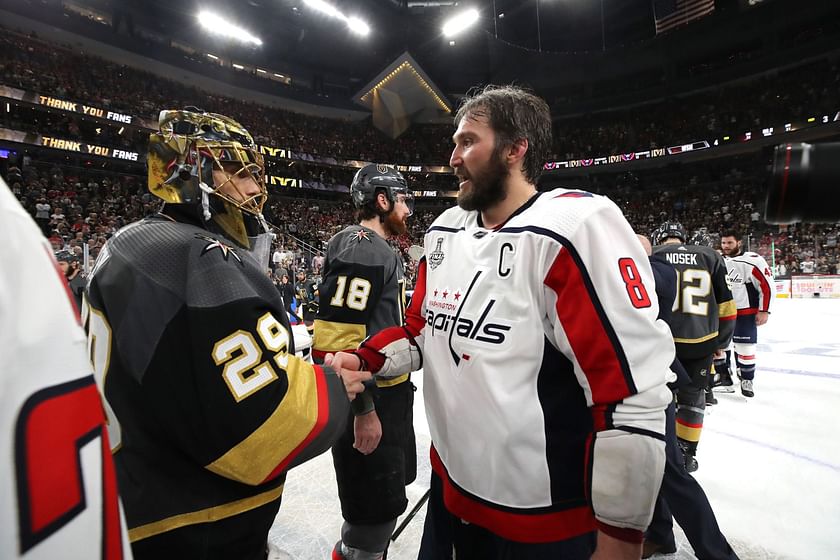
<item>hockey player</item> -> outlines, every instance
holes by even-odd
[[[769,307],[775,295],[775,283],[769,266],[764,258],[753,252],[743,252],[741,237],[733,230],[727,230],[721,233],[721,249],[726,259],[729,281],[737,308],[737,317],[733,342],[736,364],[738,369],[742,394],[746,397],[754,397],[754,380],[756,364],[757,334],[757,327],[765,324],[769,318]],[[721,378],[724,385],[727,376],[731,379],[730,367],[731,363],[728,359],[725,364],[721,363]]]
[[[353,203],[359,212],[360,224],[347,227],[332,238],[327,246],[323,279],[319,287],[321,303],[315,325],[314,358],[319,361],[329,352],[354,349],[370,334],[403,323],[405,304],[404,263],[386,239],[405,233],[407,220],[413,209],[412,195],[402,174],[388,166],[369,164],[356,172],[350,191]],[[407,504],[405,486],[416,478],[416,452],[412,416],[414,389],[406,369],[402,375],[379,381],[374,395],[367,391],[354,401],[353,410],[354,416],[332,450],[344,523],[340,539],[333,552],[333,560],[374,560],[382,558],[399,515],[405,511]]]
[[[0,372],[0,440],[3,450],[0,472],[0,559],[51,560],[59,558],[120,560],[132,557],[119,500],[103,410],[86,351],[85,338],[63,274],[53,260],[51,247],[36,224],[0,178],[0,239],[4,239],[0,260],[0,351],[4,359]]]
[[[85,288],[85,280],[82,276],[79,264],[80,259],[70,251],[66,250],[62,250],[54,253],[58,264],[64,275],[73,298],[77,310],[82,310],[82,295]]]
[[[638,559],[664,467],[664,410],[672,396],[665,384],[675,352],[667,325],[658,320],[652,273],[647,258],[619,209],[606,198],[564,188],[539,194],[535,186],[551,142],[551,121],[547,103],[518,87],[490,87],[466,100],[456,115],[455,144],[450,163],[461,183],[457,207],[445,211],[427,231],[416,285],[404,326],[388,328],[364,341],[354,353],[339,353],[327,363],[375,372],[377,379],[391,379],[423,366],[425,403],[433,445],[431,457],[433,472],[426,528],[420,558],[452,558],[453,550],[458,559]]]
[[[726,267],[721,256],[709,247],[685,244],[686,233],[681,224],[674,222],[665,222],[653,233],[654,253],[664,256],[678,272],[678,290],[670,324],[676,346],[677,356],[691,378],[691,383],[681,387],[677,392],[676,433],[685,454],[685,464],[687,472],[695,472],[698,467],[696,454],[702,428],[705,405],[705,391],[709,384],[709,377],[713,359],[715,354],[721,355],[731,341],[736,313],[734,301],[727,285]]]
[[[261,213],[266,194],[262,158],[248,131],[227,116],[190,110],[161,112],[159,132],[151,134],[148,162],[149,191],[165,201],[161,213],[124,227],[109,240],[96,262],[88,287],[89,302],[84,315],[95,372],[114,415],[110,422],[120,491],[123,497],[135,558],[264,559],[267,535],[277,513],[287,470],[327,450],[343,428],[349,404],[343,381],[330,368],[315,367],[297,358],[281,297],[266,275],[271,237]],[[360,391],[362,385],[345,375],[349,393]]]
[[[715,371],[715,364],[717,363],[719,351],[713,361],[713,366],[709,376],[708,374],[708,383],[705,392],[705,402],[707,406],[717,404],[718,402],[713,392],[714,380],[716,376]],[[690,245],[712,247],[712,242],[711,238],[708,234],[698,230],[690,239],[688,243]]]
[[[645,536],[642,558],[648,558],[656,554],[677,552],[673,531],[674,517],[682,528],[697,557],[703,560],[739,560],[721,531],[708,499],[699,483],[685,469],[685,457],[676,435],[675,407],[672,402],[666,410],[666,464],[661,487],[652,519]],[[642,245],[650,256],[656,287],[656,294],[660,304],[658,316],[670,325],[673,321],[672,303],[676,300],[678,293],[678,281],[683,280],[682,275],[667,258],[671,253],[663,252],[654,255],[647,237],[639,236]],[[677,381],[669,385],[680,387],[691,383],[691,379],[679,360],[675,360],[671,368],[677,375]]]

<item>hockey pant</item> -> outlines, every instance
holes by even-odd
[[[687,359],[679,358],[691,378],[691,383],[678,389],[677,394],[676,431],[677,436],[684,444],[689,454],[695,455],[702,429],[705,410],[705,391],[707,387],[713,356],[711,355],[698,359]]]
[[[382,540],[379,552],[384,551],[398,516],[405,511],[408,502],[404,488],[416,478],[416,449],[413,425],[413,413],[414,387],[410,380],[391,387],[381,387],[376,390],[375,405],[382,427],[382,437],[376,450],[367,456],[353,448],[354,434],[352,415],[344,432],[332,448],[332,452],[342,512],[345,522],[342,532],[342,540],[346,534],[351,542],[343,541],[346,545],[375,552],[371,547],[374,540]],[[381,527],[389,523],[390,529],[386,530]]]
[[[735,332],[733,338],[733,344],[735,355],[735,360],[741,379],[753,380],[755,376],[756,362],[757,336],[757,327],[755,321],[755,315],[739,315],[736,320]],[[729,354],[727,353],[728,363],[731,365]]]

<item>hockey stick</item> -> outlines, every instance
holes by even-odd
[[[398,537],[404,530],[428,499],[430,494],[430,489],[428,489],[402,522],[396,529],[391,537],[391,541],[396,541]]]

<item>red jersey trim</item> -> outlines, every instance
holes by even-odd
[[[490,504],[470,495],[452,482],[434,447],[431,447],[431,466],[442,481],[444,502],[448,511],[459,518],[482,527],[506,539],[518,542],[535,543],[557,542],[588,533],[596,530],[596,522],[590,506],[582,506],[560,511],[545,513],[519,513],[497,509]]]

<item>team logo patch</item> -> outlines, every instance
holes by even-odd
[[[209,242],[201,251],[202,256],[215,248],[220,250],[225,261],[227,261],[231,255],[241,264],[243,264],[241,259],[234,248],[217,239],[201,234],[196,234],[195,238]]]
[[[359,229],[356,233],[356,240],[359,242],[363,241],[361,240],[366,240],[370,242],[371,240],[366,230],[362,229]]]
[[[427,261],[430,267],[434,270],[441,264],[444,259],[445,255],[442,249],[443,237],[437,239],[437,243],[435,248],[428,256]]]
[[[376,168],[378,173],[384,174],[388,172],[390,168],[386,165],[381,164],[377,164]]]

